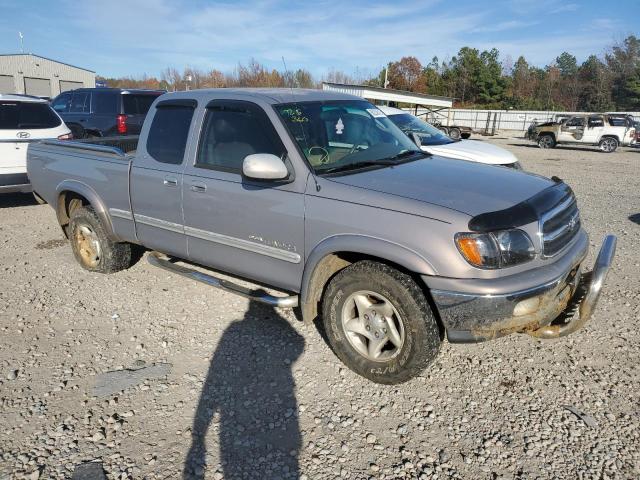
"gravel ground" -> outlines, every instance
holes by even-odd
[[[528,171],[562,178],[574,187],[594,249],[607,231],[619,235],[618,252],[600,304],[589,326],[568,338],[544,342],[519,334],[479,345],[443,345],[440,357],[423,376],[399,386],[379,386],[354,375],[335,358],[314,326],[304,326],[288,311],[276,311],[157,270],[142,261],[129,270],[110,276],[87,273],[76,264],[49,207],[36,205],[28,195],[0,196],[0,478],[69,478],[82,462],[101,462],[107,478],[179,478],[186,471],[186,477],[225,478],[389,479],[402,478],[528,479],[547,478],[638,478],[640,474],[639,362],[640,266],[636,248],[640,245],[640,150],[622,149],[611,155],[585,149],[560,148],[545,151],[505,135],[487,140],[514,151]]]

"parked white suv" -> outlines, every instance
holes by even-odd
[[[395,108],[384,106],[377,106],[387,117],[407,135],[416,134],[420,141],[422,150],[440,156],[514,168],[521,169],[518,159],[509,151],[489,143],[473,140],[455,140],[446,135],[435,127],[408,112]]]
[[[19,192],[30,192],[31,188],[27,175],[26,164],[26,155],[28,144],[36,140],[47,139],[55,139],[64,140],[72,138],[71,132],[59,116],[49,105],[47,101],[39,98],[24,95],[0,94],[0,193]]]

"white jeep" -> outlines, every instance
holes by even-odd
[[[540,148],[553,148],[559,144],[570,144],[597,145],[602,152],[610,153],[616,150],[619,145],[628,146],[635,142],[635,129],[632,123],[625,117],[602,114],[587,114],[572,116],[560,122],[550,122],[535,126],[530,136],[532,140],[536,141]]]

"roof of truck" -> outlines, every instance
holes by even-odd
[[[216,88],[212,89],[202,89],[167,93],[162,97],[166,99],[169,97],[198,99],[209,100],[216,97],[221,98],[232,98],[236,96],[259,98],[271,104],[298,102],[303,102],[333,100],[364,100],[360,97],[336,92],[314,89],[279,88]]]

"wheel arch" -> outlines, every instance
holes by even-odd
[[[300,306],[303,320],[308,323],[313,321],[319,314],[319,306],[324,292],[328,283],[334,275],[354,262],[367,259],[379,261],[390,265],[415,277],[420,286],[423,286],[418,277],[419,274],[434,276],[437,272],[431,263],[421,255],[401,245],[382,239],[360,235],[336,235],[328,238],[319,243],[310,253],[305,263],[300,292]]]
[[[111,240],[117,241],[118,240],[113,231],[113,226],[109,215],[108,210],[94,189],[86,184],[75,180],[65,180],[58,185],[56,189],[58,197],[56,211],[58,222],[66,236],[68,236],[67,227],[69,223],[72,210],[78,205],[90,205],[94,210],[102,222]]]

